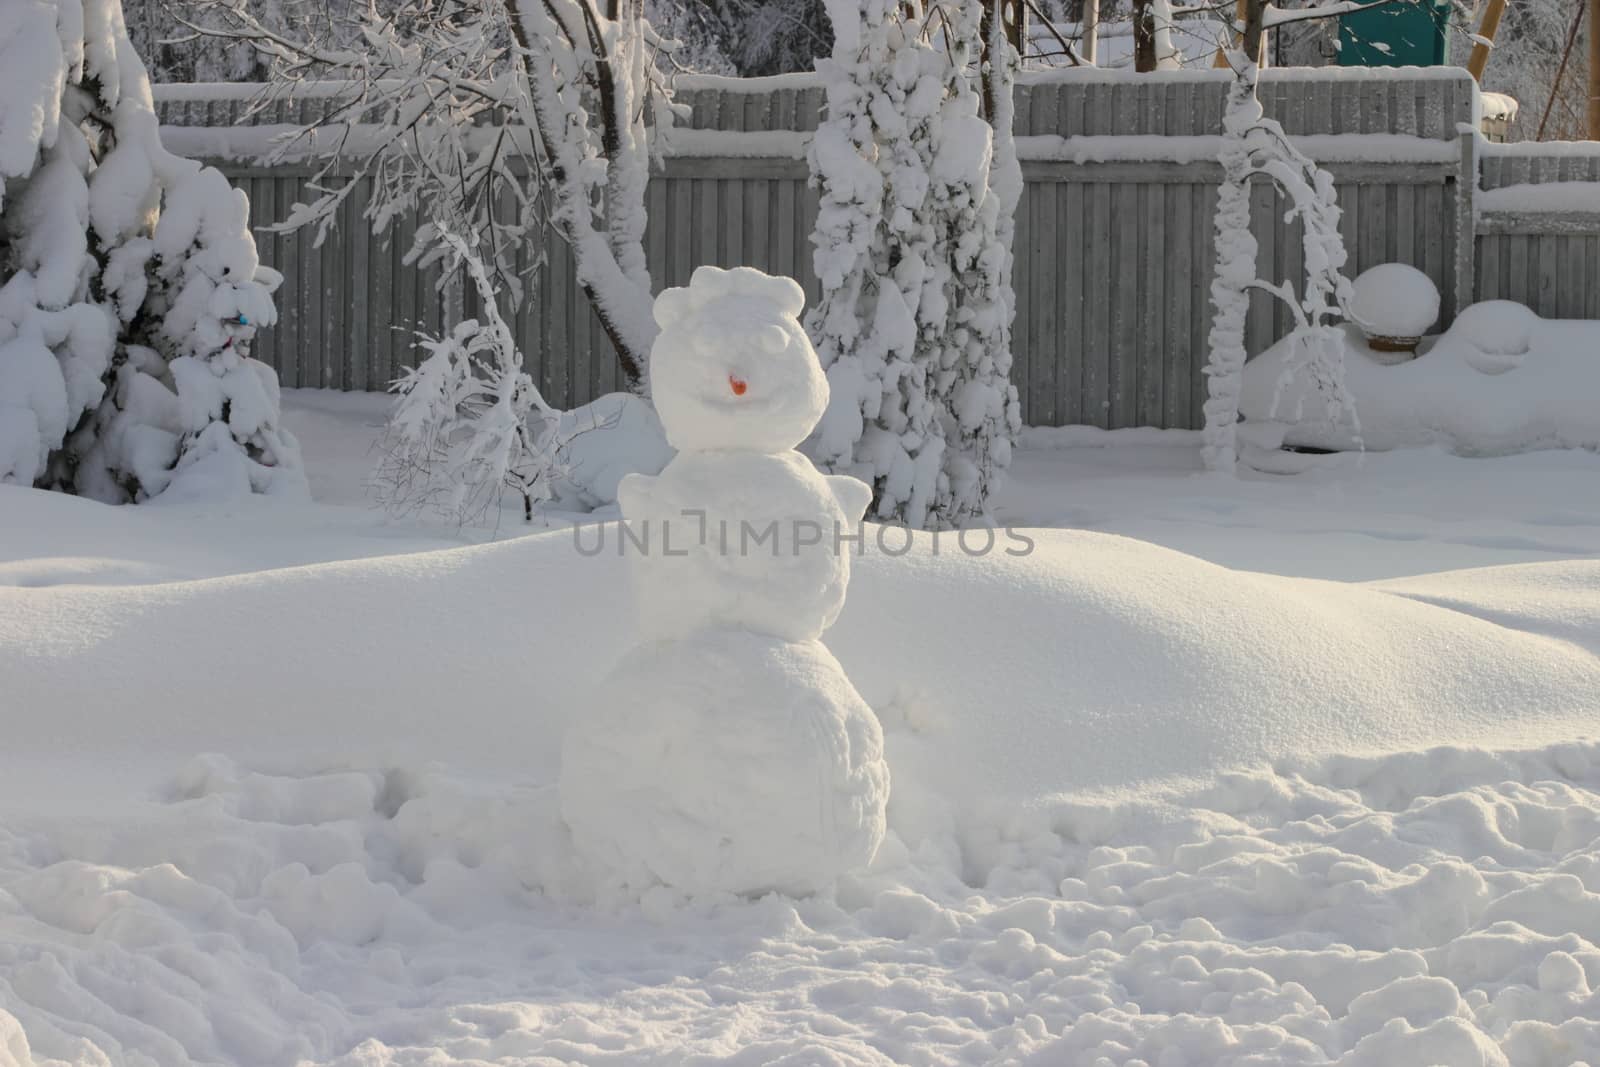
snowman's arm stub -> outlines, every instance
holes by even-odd
[[[832,490],[848,523],[854,525],[861,522],[871,502],[872,491],[869,485],[857,478],[845,475],[829,475],[825,478]]]

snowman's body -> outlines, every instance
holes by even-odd
[[[634,531],[635,578],[640,598],[642,632],[655,638],[677,637],[708,626],[738,626],[793,641],[814,640],[836,619],[844,603],[851,553],[859,548],[857,536],[870,491],[857,479],[824,476],[794,450],[776,454],[720,450],[679,453],[657,477],[630,476],[621,487],[618,500]]]
[[[563,748],[561,806],[579,848],[593,862],[633,885],[659,881],[693,892],[811,891],[871,859],[884,833],[888,780],[879,724],[832,656],[817,639],[843,608],[849,567],[871,491],[856,479],[824,476],[794,449],[820,418],[827,401],[827,384],[797,317],[804,298],[797,284],[752,270],[699,269],[688,288],[663,292],[655,308],[662,332],[650,356],[654,398],[675,457],[657,477],[630,475],[619,486],[619,501],[631,532],[646,644],[628,653],[600,687],[594,707],[577,715]]]

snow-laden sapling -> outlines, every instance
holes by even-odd
[[[1009,133],[1011,74],[1015,59],[985,0],[951,0],[911,11],[891,0],[829,4],[835,37],[834,55],[818,65],[826,75],[828,112],[813,141],[809,160],[820,197],[814,260],[823,295],[807,320],[834,397],[807,449],[824,468],[860,477],[874,485],[875,517],[938,529],[980,517],[1006,463],[1020,420],[1016,391],[1010,384],[1011,220],[1022,185]],[[986,24],[998,46],[982,61]]]
[[[427,355],[391,387],[400,397],[386,429],[381,460],[374,481],[380,501],[395,512],[429,509],[462,523],[476,521],[497,506],[506,490],[520,496],[525,520],[532,520],[534,507],[553,496],[558,457],[573,435],[562,432],[560,414],[548,405],[525,369],[511,329],[498,310],[497,295],[485,264],[460,235],[441,230],[441,239],[454,258],[453,269],[464,269],[476,289],[484,318],[464,320],[439,337],[422,337],[418,347]]]
[[[1220,161],[1223,169],[1215,221],[1216,261],[1211,293],[1214,314],[1209,339],[1203,453],[1207,469],[1232,473],[1237,465],[1239,405],[1243,369],[1248,357],[1245,334],[1251,291],[1260,289],[1286,304],[1295,320],[1291,336],[1295,353],[1285,373],[1310,376],[1331,414],[1343,411],[1355,419],[1343,382],[1343,335],[1335,320],[1347,317],[1352,287],[1342,272],[1347,258],[1339,227],[1340,212],[1332,176],[1296,148],[1278,122],[1266,117],[1257,95],[1258,66],[1266,8],[1265,0],[1249,0],[1241,45],[1226,54],[1233,76],[1227,91]],[[1304,290],[1298,297],[1289,281],[1274,283],[1258,278],[1257,241],[1251,231],[1250,182],[1257,175],[1266,176],[1289,202],[1286,218],[1299,219],[1303,226]]]
[[[118,0],[28,0],[0,5],[0,135],[0,398],[0,480],[65,490],[112,502],[143,501],[182,480],[197,492],[260,492],[303,489],[297,448],[278,424],[277,384],[269,368],[249,360],[245,349],[257,325],[271,324],[274,273],[258,269],[245,200],[219,173],[166,151],[161,142],[146,70],[129,42]]]
[[[618,495],[633,540],[644,643],[627,652],[573,722],[563,746],[559,799],[576,847],[603,874],[636,889],[660,882],[691,893],[812,892],[872,859],[884,835],[889,782],[880,723],[819,637],[843,608],[850,567],[848,536],[856,537],[871,491],[855,478],[822,475],[796,449],[825,409],[829,390],[799,319],[804,294],[797,283],[747,268],[700,267],[688,287],[664,291],[654,308],[661,331],[651,355],[656,401],[669,440],[679,451],[659,476],[628,475]]]

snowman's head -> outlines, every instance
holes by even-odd
[[[666,290],[655,300],[654,316],[661,329],[650,355],[652,395],[669,442],[679,450],[733,449],[772,453],[790,450],[806,438],[828,405],[828,386],[815,352],[797,317],[804,304],[803,290],[794,280],[743,267],[727,270],[704,265],[694,272],[689,286]]]

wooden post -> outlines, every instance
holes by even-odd
[[[1475,44],[1468,61],[1467,68],[1474,80],[1481,83],[1506,5],[1506,0],[1489,0],[1488,5],[1478,31],[1479,42]]]
[[[1600,141],[1600,0],[1589,0],[1589,61],[1588,84],[1588,139]]]
[[[1079,53],[1084,62],[1091,66],[1097,65],[1099,12],[1099,0],[1083,0],[1080,28]]]

